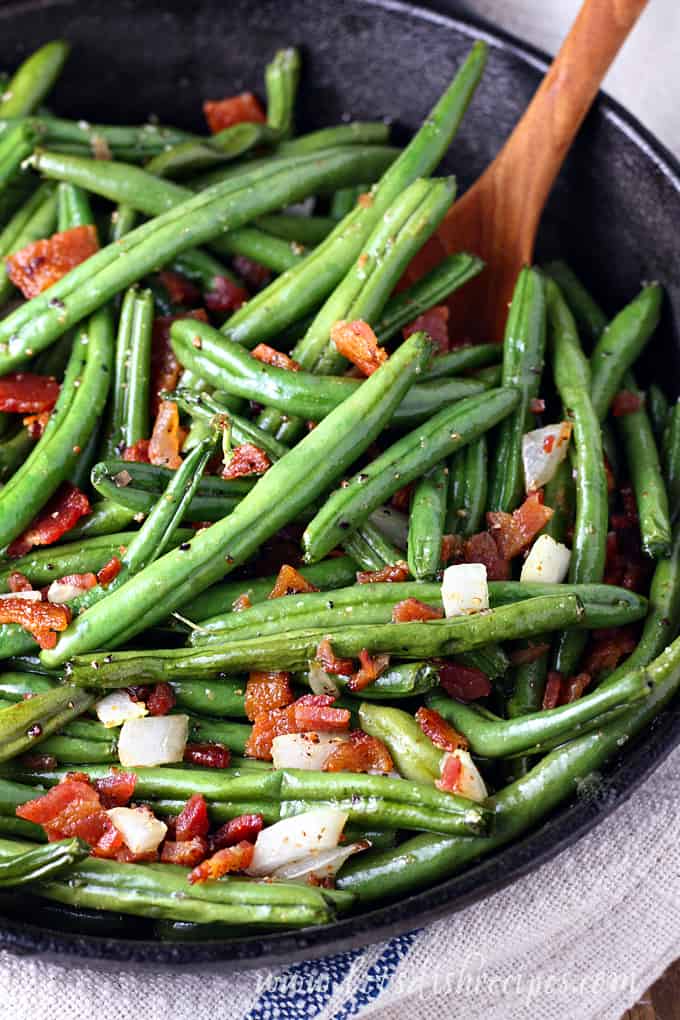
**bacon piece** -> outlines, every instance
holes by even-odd
[[[347,685],[349,690],[356,693],[361,691],[374,682],[385,670],[389,666],[390,656],[385,654],[372,657],[366,649],[362,649],[359,654],[360,667],[358,671],[349,678]]]
[[[492,537],[488,532],[482,532],[468,538],[465,542],[463,548],[463,560],[467,563],[483,563],[486,567],[488,580],[508,580],[511,575],[510,562],[500,554],[498,546]]]
[[[65,585],[76,589],[78,593],[82,593],[91,589],[97,585],[97,578],[95,574],[90,572],[79,574],[72,574],[66,575],[58,579],[57,583]],[[54,601],[58,603],[62,601],[68,601],[68,599],[61,600],[55,597]]]
[[[388,358],[387,351],[379,346],[377,337],[371,327],[362,320],[347,321],[339,319],[331,328],[330,337],[338,352],[358,368],[365,376],[369,376],[381,366]]]
[[[263,816],[259,814],[245,814],[230,820],[222,825],[214,834],[209,837],[209,845],[212,853],[224,848],[232,846],[243,841],[255,842],[258,833],[262,830],[264,823]]]
[[[462,558],[464,541],[461,535],[453,534],[444,534],[442,539],[440,556],[443,564],[449,564],[452,560]]]
[[[96,578],[98,584],[104,587],[108,586],[118,575],[122,567],[121,559],[114,555],[97,573]]]
[[[491,684],[489,678],[483,671],[473,667],[465,666],[451,662],[438,664],[440,684],[449,695],[457,700],[465,702],[473,701],[488,696],[491,692]]]
[[[309,694],[301,696],[293,705],[293,716],[298,732],[314,731],[325,732],[342,732],[349,728],[351,716],[349,710],[345,709],[332,707],[335,699],[329,695],[322,695]]]
[[[315,656],[325,672],[338,675],[351,676],[354,672],[354,664],[351,658],[340,658],[336,657],[331,645],[329,638],[324,638],[317,647]]]
[[[0,599],[0,624],[16,623],[31,634],[43,650],[55,647],[57,639],[57,633],[66,629],[71,619],[71,613],[67,606],[47,602],[29,601],[22,597]]]
[[[206,802],[201,794],[194,794],[187,801],[184,807],[176,819],[175,826],[176,841],[186,841],[198,836],[206,836],[209,829],[209,821]]]
[[[269,269],[254,260],[242,255],[237,255],[232,259],[233,266],[236,272],[245,282],[251,291],[258,291],[264,287],[270,282],[272,274]]]
[[[614,670],[618,665],[620,661],[630,655],[635,648],[637,643],[636,636],[633,628],[628,626],[617,628],[612,628],[593,633],[591,645],[584,666],[585,672],[593,676]]]
[[[76,487],[65,481],[33,520],[25,531],[9,545],[7,553],[10,558],[23,556],[36,546],[50,545],[56,542],[74,526],[82,516],[87,515],[92,511],[88,497]]]
[[[450,754],[445,757],[440,778],[435,781],[435,787],[443,792],[453,793],[456,792],[462,773],[462,764],[459,757]]]
[[[50,841],[76,836],[93,846],[97,845],[113,826],[111,820],[102,807],[97,791],[87,782],[67,776],[64,780],[52,788],[44,795],[17,807],[16,814],[19,818],[34,822],[42,826]]]
[[[214,276],[212,282],[212,289],[204,294],[205,305],[211,312],[230,312],[238,310],[248,299],[249,295],[247,290],[228,277],[224,276]]]
[[[582,672],[574,676],[567,679],[566,684],[562,684],[561,695],[559,705],[565,705],[579,699],[591,682],[592,676],[586,672]]]
[[[611,405],[611,412],[614,417],[620,417],[640,410],[643,405],[643,398],[639,394],[626,390],[622,390],[617,393],[614,398]]]
[[[231,756],[230,750],[222,744],[215,742],[197,742],[186,744],[183,760],[195,765],[210,768],[224,769],[229,767]]]
[[[239,123],[266,123],[266,117],[261,105],[253,93],[249,92],[245,92],[218,100],[206,100],[203,104],[203,112],[211,133],[216,134],[225,129]]]
[[[53,235],[48,239],[43,239],[33,242],[5,258],[8,275],[12,282],[26,298],[33,298],[54,284],[75,267],[97,252],[99,247],[96,228],[91,225],[82,225]]]
[[[58,397],[60,388],[59,384],[53,376],[44,376],[27,372],[17,372],[0,377],[0,411],[10,413],[35,414],[52,410]]]
[[[117,859],[120,852],[125,849],[125,843],[121,832],[112,825],[101,836],[91,851],[93,856],[106,859]]]
[[[287,564],[283,564],[280,569],[274,586],[268,598],[273,599],[289,595],[310,592],[316,592],[320,590],[308,581],[293,567]]]
[[[51,412],[45,411],[34,415],[30,415],[23,418],[22,423],[26,428],[30,437],[37,440],[42,436],[49,421]]]
[[[182,431],[180,427],[179,411],[176,403],[169,401],[162,401],[159,407],[148,449],[150,464],[176,469],[181,465],[182,461],[179,453],[183,439]]]
[[[166,840],[162,847],[160,859],[162,863],[176,864],[188,868],[193,868],[205,859],[208,849],[207,840],[199,836],[195,836],[191,840],[177,841]]]
[[[532,492],[526,498],[522,505],[511,514],[500,511],[487,513],[487,522],[502,558],[510,560],[526,549],[535,536],[553,516],[553,509],[544,505],[542,493]]]
[[[468,749],[468,740],[452,726],[435,710],[422,706],[415,712],[415,718],[424,734],[439,748],[445,751],[451,752],[457,749]]]
[[[243,593],[236,599],[232,605],[232,612],[241,612],[252,607],[252,604],[249,596],[247,593]]]
[[[158,274],[161,283],[167,292],[172,305],[196,305],[201,303],[201,293],[198,287],[190,280],[182,274],[174,271],[164,270]]]
[[[392,622],[397,623],[417,622],[442,618],[443,616],[443,611],[426,604],[415,598],[408,598],[396,604],[392,611]]]
[[[115,856],[115,860],[122,863],[155,863],[159,861],[159,855],[158,850],[152,850],[136,853],[132,851],[124,844]]]
[[[9,592],[15,593],[33,590],[32,584],[25,575],[18,571],[12,571],[9,576],[8,581]]]
[[[246,755],[260,760],[271,761],[272,757],[272,744],[275,737],[281,735],[297,732],[293,709],[290,704],[286,707],[277,708],[261,711],[254,717],[251,733],[246,743],[245,750]]]
[[[137,778],[137,774],[111,768],[108,775],[96,780],[94,784],[96,790],[104,807],[110,808],[128,805],[134,793]]]
[[[282,708],[292,703],[294,699],[294,695],[290,686],[290,674],[286,672],[265,672],[253,671],[249,673],[245,694],[245,710],[247,718],[251,721],[255,720],[257,716],[270,710]]]
[[[236,447],[232,453],[222,472],[222,477],[227,480],[254,475],[263,475],[271,465],[271,461],[265,451],[251,443],[247,442]]]
[[[530,644],[525,648],[519,648],[512,651],[509,656],[510,663],[514,666],[529,664],[540,658],[549,650],[550,646],[548,643],[538,643],[536,644]]]
[[[545,412],[546,405],[544,399],[540,398],[532,398],[529,403],[529,408],[530,412],[537,415]]]
[[[222,849],[193,869],[189,874],[188,879],[191,884],[200,883],[210,880],[216,880],[229,873],[236,871],[243,871],[251,864],[254,852],[254,844],[243,841],[233,846]]]
[[[176,704],[176,698],[172,688],[167,682],[158,682],[152,689],[145,699],[147,709],[150,715],[157,717],[167,715]]]
[[[391,505],[396,509],[402,512],[408,512],[409,510],[411,498],[414,487],[414,483],[409,483],[398,490],[391,496]]]
[[[91,785],[78,779],[68,777],[50,789],[46,793],[19,806],[16,810],[17,817],[42,825],[49,823],[74,801],[78,800],[88,803],[99,804],[99,797]]]
[[[150,463],[149,456],[149,449],[150,441],[145,439],[137,441],[133,446],[125,447],[122,454],[122,459],[127,462],[142,463]]]
[[[263,363],[271,366],[292,371],[299,371],[301,367],[299,363],[284,353],[280,352],[264,343],[261,343],[251,350],[251,356]]]
[[[402,582],[408,579],[410,575],[408,564],[404,561],[398,561],[397,563],[389,565],[372,572],[368,571],[359,571],[356,575],[357,584],[391,582]]]
[[[604,464],[607,482],[607,491],[610,496],[616,489],[616,479],[611,465],[605,454],[604,456]]]
[[[445,304],[433,307],[420,315],[402,330],[404,339],[419,331],[425,331],[437,345],[440,353],[446,353],[449,349],[449,333],[448,329],[449,309]]]
[[[357,772],[366,772],[370,770],[388,773],[392,771],[394,767],[393,761],[388,749],[382,741],[359,730],[354,730],[349,733],[349,740],[339,743],[326,760],[323,766],[323,771],[332,772],[344,771]]]
[[[559,704],[562,692],[563,680],[562,674],[557,671],[549,671],[548,674],[542,704],[542,709],[547,710],[555,708]]]
[[[205,309],[200,308],[170,316],[162,316],[154,318],[152,334],[151,369],[151,411],[153,418],[157,415],[161,399],[159,394],[163,391],[173,391],[177,386],[182,370],[180,365],[176,358],[170,343],[170,329],[173,322],[186,319],[193,319],[204,322],[209,321]]]

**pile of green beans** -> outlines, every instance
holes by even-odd
[[[301,53],[282,47],[265,68],[266,121],[235,123],[209,137],[170,126],[90,124],[54,114],[42,105],[65,64],[69,45],[57,40],[32,53],[3,87],[0,108],[0,603],[0,710],[0,889],[14,911],[26,886],[38,908],[81,931],[124,924],[125,916],[151,917],[159,939],[220,938],[331,923],[339,914],[437,883],[539,825],[664,710],[680,687],[680,405],[635,362],[653,342],[664,294],[659,282],[648,283],[610,319],[569,264],[526,265],[517,277],[502,344],[458,344],[456,315],[440,308],[433,340],[420,319],[484,269],[476,252],[449,254],[417,280],[411,264],[452,207],[457,181],[435,175],[482,77],[488,47],[478,41],[408,145],[395,149],[383,122],[352,122],[295,136]],[[133,798],[171,826],[193,796],[204,798],[210,831],[245,814],[260,815],[265,828],[328,807],[347,815],[341,844],[360,844],[336,874],[334,887],[236,874],[192,885],[176,864],[99,859],[78,838],[47,843],[56,834],[16,813],[74,772],[97,788],[124,759],[127,731],[109,725],[100,698],[132,699],[142,732],[163,707],[193,745],[218,745],[221,768],[195,765],[207,748],[179,748],[173,764],[135,767]],[[110,242],[27,301],[11,281],[3,260],[37,241],[49,264],[53,237],[87,225]],[[562,421],[571,427],[566,459],[549,465],[538,499],[529,492],[526,433]],[[522,580],[524,553],[546,536],[570,551],[564,581]],[[69,483],[88,497],[90,510],[65,530],[39,518]],[[51,597],[69,600],[53,632],[27,629],[40,589],[43,614]],[[55,407],[43,411],[40,396],[43,376],[54,376]],[[537,533],[531,515],[542,501],[553,513]],[[300,769],[308,741],[319,763]]]

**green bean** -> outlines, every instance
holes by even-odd
[[[273,465],[229,516],[197,534],[193,541],[166,555],[124,585],[125,590],[120,589],[72,621],[45,663],[54,666],[89,648],[122,641],[162,619],[249,557],[264,541],[296,516],[337,478],[374,440],[431,354],[431,343],[421,332],[413,335],[344,403],[315,428],[290,452]]]
[[[426,884],[442,880],[466,865],[535,827],[552,810],[575,793],[584,777],[597,771],[660,712],[676,693],[680,684],[680,641],[675,641],[648,667],[654,690],[648,697],[602,728],[581,736],[547,755],[527,774],[486,802],[495,809],[495,825],[492,835],[484,838],[448,839],[423,835],[407,840],[395,850],[369,853],[361,860],[346,864],[338,877],[337,887],[356,893],[360,903],[368,903],[377,898],[403,896]]]
[[[0,255],[2,259],[0,266],[0,305],[4,304],[12,295],[14,288],[7,274],[4,258],[36,241],[47,237],[53,232],[56,221],[56,197],[54,185],[48,181],[40,186],[14,215],[0,235]]]
[[[51,843],[46,846],[25,850],[12,857],[5,858],[0,863],[0,889],[20,887],[32,882],[39,882],[63,873],[89,855],[89,846],[77,838],[70,838]]]
[[[276,273],[283,273],[297,265],[305,254],[298,246],[254,227],[248,226],[230,232],[212,242],[212,247],[220,254],[245,256],[263,265]]]
[[[246,418],[242,417],[229,408],[227,401],[235,399],[223,394],[194,393],[183,386],[166,396],[178,404],[180,408],[205,423],[212,421],[216,415],[226,416],[229,421],[232,439],[239,445],[248,442],[253,443],[266,452],[271,461],[278,460],[288,452],[288,448]]]
[[[596,409],[593,401],[589,365],[581,350],[574,320],[556,285],[551,280],[548,284],[548,304],[553,346],[555,382],[567,416],[574,424],[575,469],[578,482],[576,493],[576,515],[568,580],[573,583],[600,582],[604,573],[608,519],[608,500],[605,468]],[[555,659],[555,668],[569,677],[574,671],[585,644],[585,635],[572,632],[560,636]]]
[[[43,100],[51,90],[61,71],[71,48],[65,41],[57,40],[48,43],[30,55],[20,66],[4,89],[0,104],[0,118],[20,117],[31,113]]]
[[[547,264],[544,269],[559,287],[562,294],[577,324],[580,333],[592,344],[596,343],[606,328],[608,320],[606,315],[570,267],[564,261],[558,260]]]
[[[323,241],[334,227],[336,222],[333,218],[318,216],[307,216],[292,214],[282,214],[278,213],[260,217],[256,222],[257,227],[266,232],[284,240],[307,246],[313,246]]]
[[[153,297],[149,290],[139,291],[135,286],[126,291],[121,307],[116,344],[110,429],[105,446],[105,453],[109,456],[121,448],[131,446],[149,435],[149,401],[152,328],[154,308]]]
[[[342,538],[343,533],[360,525],[376,507],[390,498],[396,491],[451,454],[477,438],[511,412],[518,403],[518,394],[514,389],[506,388],[491,391],[465,399],[440,412],[423,425],[399,440],[352,478],[345,487],[337,490],[331,495],[306,528],[302,540],[305,561],[312,562],[322,559]]]
[[[22,165],[33,150],[36,139],[35,134],[26,123],[19,123],[0,139],[0,189],[6,190],[26,178]],[[12,195],[8,207],[8,211],[13,211],[14,207],[23,199],[20,191]]]
[[[467,537],[481,531],[487,501],[488,457],[486,436],[482,435],[451,459],[449,467],[450,484],[446,522],[446,531],[452,533],[459,533]]]
[[[672,509],[672,515],[674,522],[677,518],[680,507],[680,402],[676,402],[670,408],[667,424],[663,439],[663,449],[664,471],[668,492],[669,505]]]
[[[404,777],[417,783],[432,785],[435,779],[439,779],[443,754],[426,735],[410,714],[394,707],[362,703],[359,712],[360,723],[363,730],[386,744],[398,770]]]
[[[188,740],[201,742],[205,741],[219,743],[233,751],[243,754],[251,729],[250,724],[237,723],[220,719],[191,717]]]
[[[203,716],[222,716],[245,717],[244,697],[246,681],[245,676],[242,680],[231,678],[208,683],[204,681],[196,682],[190,680],[173,680],[171,685],[176,699],[177,708]]]
[[[58,762],[63,764],[80,765],[84,763],[118,763],[117,740],[112,738],[107,742],[78,738],[62,735],[53,735],[42,742],[38,753],[52,755]]]
[[[89,693],[69,685],[42,693],[0,711],[0,761],[5,761],[19,754],[30,750],[51,734],[60,729],[64,724],[84,711],[92,704],[94,699]]]
[[[46,677],[30,673],[14,672],[2,672],[0,676],[0,694],[4,700],[13,702],[22,701],[27,694],[34,695],[38,693],[44,693],[54,688],[54,682]]]
[[[281,817],[286,818],[323,806],[331,806],[347,813],[353,824],[370,825],[400,829],[411,829],[436,833],[454,833],[470,835],[487,831],[488,826],[475,809],[471,808],[468,817],[435,810],[414,804],[396,802],[370,795],[351,794],[346,797],[329,800],[290,799],[281,803]]]
[[[259,145],[271,145],[277,137],[270,127],[264,124],[244,122],[226,128],[207,139],[202,138],[181,140],[176,144],[157,153],[144,167],[147,171],[161,177],[169,178],[186,177],[195,173],[236,159]]]
[[[568,458],[560,463],[553,477],[546,485],[544,491],[545,503],[553,509],[553,515],[544,528],[543,532],[559,542],[564,542],[574,517],[575,499],[575,485],[570,462]]]
[[[320,181],[349,181],[359,173],[364,176],[368,165],[383,165],[392,158],[389,152],[349,147],[345,150],[335,150],[322,157],[315,155],[278,163],[274,169],[242,177],[242,187],[230,189],[228,184],[217,186],[191,198],[132,231],[121,240],[102,249],[49,288],[49,295],[42,294],[24,304],[0,323],[0,342],[8,345],[0,359],[0,372],[8,371],[25,360],[31,351],[42,350],[74,323],[158,265],[167,263],[176,255],[287,202],[303,198],[317,189]],[[96,165],[91,175],[98,179],[112,173],[112,164],[90,161]],[[148,175],[150,181],[169,186]]]
[[[110,537],[133,522],[136,514],[110,501],[100,500],[92,502],[92,511],[68,532],[68,538],[74,540],[78,539],[105,538]],[[61,550],[62,545],[56,547]]]
[[[202,249],[194,249],[176,257],[171,264],[171,268],[197,283],[204,294],[209,294],[218,288],[220,280],[227,279],[240,286],[240,281],[233,272],[211,254]]]
[[[284,274],[247,303],[228,320],[222,330],[226,336],[248,347],[275,335],[286,326],[299,319],[319,305],[340,281],[362,251],[366,240],[395,199],[417,178],[431,173],[448,147],[479,81],[485,63],[487,48],[483,42],[477,42],[454,80],[426,120],[418,133],[373,190],[371,203],[357,206],[314,251],[298,266]],[[371,179],[366,172],[361,180]]]
[[[266,66],[265,77],[267,96],[267,124],[281,138],[288,138],[293,134],[294,106],[299,82],[300,70],[300,56],[298,50],[292,47],[277,51],[273,60]]]
[[[625,625],[644,619],[648,611],[648,601],[642,596],[623,588],[607,584],[566,582],[557,584],[538,582],[497,581],[489,583],[490,602],[493,607],[512,604],[520,600],[559,594],[574,594],[582,603],[585,611],[580,624],[588,629],[601,629]]]
[[[215,823],[221,824],[243,814],[257,814],[262,816],[265,825],[273,824],[281,819],[281,803],[273,800],[239,800],[235,801],[208,801],[208,809],[211,820]],[[177,816],[186,805],[186,800],[165,798],[147,801],[154,812],[165,817]]]
[[[407,662],[390,666],[371,684],[356,695],[362,699],[381,702],[392,699],[410,698],[427,692],[439,683],[439,672],[430,662]],[[333,674],[332,679],[334,685],[348,696],[354,694],[347,686],[348,677]],[[309,686],[309,673],[296,674],[294,679]]]
[[[114,502],[136,514],[146,514],[151,511],[173,476],[173,470],[153,465],[141,464],[112,459],[94,465],[91,477],[93,487],[105,500]],[[201,480],[192,499],[186,508],[185,521],[217,521],[230,512],[252,488],[252,483],[242,479],[227,481],[218,477],[209,476]]]
[[[29,125],[39,136],[43,144],[65,153],[71,151],[78,155],[100,155],[104,146],[114,158],[134,162],[141,162],[185,141],[201,142],[203,139],[178,129],[150,124],[127,126],[100,124],[91,124],[83,120],[75,121],[44,114],[28,118]],[[0,123],[0,136],[10,130],[18,121],[11,118],[1,118]]]
[[[435,357],[424,375],[424,380],[428,381],[445,376],[452,376],[458,373],[485,367],[498,361],[501,356],[502,346],[494,343],[487,344],[464,345],[453,350]],[[400,294],[408,294],[407,289]],[[448,258],[457,258],[460,256],[451,256]]]
[[[601,422],[605,418],[613,397],[620,388],[625,375],[644,348],[658,324],[664,292],[658,283],[651,283],[644,286],[638,296],[623,309],[608,325],[593,349],[590,360],[591,370],[591,399],[596,416]]]
[[[5,483],[15,472],[20,465],[26,460],[34,446],[36,441],[25,427],[22,427],[10,437],[0,440],[0,482]]]
[[[541,597],[470,616],[395,625],[391,623],[344,627],[340,630],[307,630],[285,635],[274,635],[194,649],[166,649],[113,652],[103,658],[77,654],[67,665],[66,675],[76,684],[101,688],[121,687],[164,679],[171,681],[187,677],[198,680],[236,672],[242,669],[267,670],[303,670],[314,657],[322,639],[329,638],[336,654],[343,656],[358,656],[361,650],[385,652],[399,658],[416,659],[453,655],[499,641],[520,638],[579,623],[583,616],[583,606],[575,595]],[[42,660],[47,665],[52,665],[56,657],[43,653]]]
[[[0,493],[0,547],[6,546],[24,530],[38,511],[56,490],[63,479],[73,468],[103,409],[107,396],[111,369],[113,340],[110,315],[106,308],[91,317],[86,333],[77,338],[58,401],[47,428],[31,453]]]
[[[662,389],[655,382],[649,386],[647,393],[647,404],[648,412],[655,438],[659,444],[661,443],[668,419],[670,407],[669,401]]]
[[[330,215],[335,221],[340,220],[350,213],[356,204],[361,194],[366,193],[370,190],[370,186],[366,185],[358,185],[356,186],[340,189],[334,193],[330,206]]]
[[[66,182],[59,182],[57,189],[57,209],[58,215],[57,230],[61,232],[81,226],[95,224],[89,200],[85,191],[77,186]]]
[[[514,510],[520,501],[524,488],[522,465],[522,437],[530,427],[529,402],[538,395],[544,358],[546,307],[545,290],[543,278],[538,271],[526,267],[521,270],[516,283],[506,325],[503,352],[502,386],[517,388],[520,396],[515,411],[503,421],[499,429],[489,489],[489,510],[509,512]]]
[[[377,508],[370,516],[369,520],[374,523],[386,538],[402,551],[406,551],[408,536],[408,516],[392,506],[388,505]]]
[[[616,421],[624,449],[637,506],[643,551],[655,560],[669,555],[672,540],[668,498],[662,475],[658,452],[651,424],[642,402],[638,410],[617,417]],[[636,386],[634,377],[629,372],[624,379],[626,390],[636,395],[642,401],[642,395]]]
[[[112,243],[119,241],[137,225],[138,217],[137,211],[130,206],[120,202],[111,214],[111,218],[109,234],[109,242]]]
[[[369,519],[363,526],[351,535],[343,543],[343,548],[356,562],[365,571],[377,571],[388,565],[393,565],[399,562],[403,562],[401,551],[386,538],[381,530]]]
[[[411,497],[408,542],[408,563],[411,574],[418,580],[433,577],[441,567],[441,551],[446,515],[449,470],[444,463],[439,463],[417,481]]]

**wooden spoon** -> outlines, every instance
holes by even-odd
[[[451,300],[450,336],[485,341],[502,341],[508,305],[520,267],[532,261],[535,237],[544,204],[568,150],[610,66],[648,0],[585,0],[565,41],[520,121],[496,158],[460,200],[456,201],[417,265],[417,275],[436,264],[447,252],[468,251],[479,255],[487,262],[484,271]]]

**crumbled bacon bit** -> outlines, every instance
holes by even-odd
[[[183,440],[182,430],[180,426],[179,410],[175,402],[163,400],[160,404],[148,448],[149,460],[151,464],[170,468],[175,470],[183,463],[179,453]]]
[[[548,674],[542,704],[543,710],[549,710],[555,708],[559,703],[562,692],[563,678],[561,673],[557,671],[550,671]]]
[[[124,844],[118,851],[115,856],[115,860],[121,863],[153,863],[158,862],[159,858],[158,850],[152,850],[136,853],[132,851]]]
[[[16,815],[20,818],[42,825],[50,842],[76,836],[94,847],[108,834],[113,827],[111,820],[102,807],[98,793],[91,785],[80,778],[67,777],[43,795],[25,803],[16,808]]]
[[[457,749],[468,749],[468,742],[464,736],[456,731],[436,710],[422,706],[415,712],[415,718],[424,734],[439,748],[445,751],[451,752]]]
[[[639,394],[626,390],[622,390],[617,393],[614,398],[611,405],[611,412],[614,417],[618,417],[639,411],[643,405],[643,398]]]
[[[501,557],[507,560],[511,560],[526,548],[552,517],[553,509],[543,504],[542,492],[532,492],[526,498],[522,505],[511,514],[500,511],[487,513],[487,521],[492,535],[497,545]]]
[[[604,672],[609,672],[615,669],[621,660],[630,655],[636,646],[637,642],[634,629],[628,626],[593,632],[590,648],[584,664],[586,672],[592,676],[597,676]]]
[[[296,727],[299,732],[304,732],[313,730],[321,732],[341,732],[348,729],[350,722],[350,710],[333,707],[334,697],[330,695],[318,694],[307,694],[296,700],[292,706],[294,719]]]
[[[208,851],[208,841],[198,835],[189,840],[179,841],[166,840],[162,847],[160,859],[162,863],[176,864],[183,867],[194,868],[204,860]]]
[[[209,838],[209,845],[212,853],[224,848],[232,846],[243,841],[254,842],[257,836],[262,829],[264,824],[263,816],[259,814],[245,814],[232,819],[225,823],[213,834]]]
[[[351,676],[354,672],[354,665],[351,658],[337,658],[330,643],[330,638],[324,638],[317,647],[316,652],[316,659],[320,664],[325,672],[338,675]]]
[[[604,456],[604,464],[607,482],[607,491],[610,496],[616,489],[616,479],[611,465],[605,454]]]
[[[124,842],[122,834],[112,825],[103,834],[92,849],[92,855],[99,858],[108,859],[121,859],[118,855],[124,853],[126,848]]]
[[[344,771],[359,772],[375,771],[388,773],[393,770],[394,764],[388,749],[382,741],[359,730],[350,731],[349,739],[338,744],[328,757],[323,766],[323,771],[332,772]]]
[[[187,743],[184,753],[184,761],[202,767],[222,769],[228,768],[231,760],[230,750],[222,744],[214,742]]]
[[[501,556],[497,544],[488,532],[482,532],[472,536],[465,541],[463,547],[463,561],[467,563],[483,563],[486,567],[488,580],[508,580],[512,574],[509,561]]]
[[[60,388],[59,384],[53,376],[44,376],[27,372],[17,372],[0,377],[0,411],[8,413],[36,414],[52,410],[58,397]]]
[[[369,376],[388,360],[388,353],[379,346],[377,337],[371,327],[362,320],[347,321],[339,319],[331,328],[330,337],[338,352],[358,368],[365,376]]]
[[[171,304],[176,305],[198,305],[201,300],[201,294],[199,288],[190,280],[182,274],[174,271],[164,270],[159,273],[159,280],[167,292]]]
[[[398,490],[391,496],[391,505],[396,509],[402,512],[408,512],[410,505],[411,498],[414,487],[414,483],[409,483]]]
[[[316,592],[320,590],[308,581],[293,567],[287,564],[283,564],[280,569],[274,586],[268,598],[273,599],[293,594],[297,594],[311,592]]]
[[[157,416],[161,399],[160,395],[162,391],[173,392],[178,383],[182,369],[175,355],[170,342],[170,329],[174,321],[192,319],[204,322],[208,322],[208,316],[204,309],[200,308],[170,316],[159,316],[154,319],[152,334],[151,367],[151,413],[153,417]]]
[[[244,280],[251,291],[257,291],[263,288],[270,282],[272,274],[269,269],[254,260],[242,255],[237,255],[233,260],[233,265],[236,272]]]
[[[203,112],[211,133],[216,134],[227,128],[240,123],[266,123],[266,117],[261,105],[253,93],[249,92],[245,92],[218,100],[206,100],[203,104]]]
[[[172,688],[167,682],[161,682],[156,684],[146,698],[146,706],[148,711],[151,716],[166,716],[176,704],[176,698]]]
[[[211,312],[230,312],[238,310],[248,299],[249,295],[247,290],[228,277],[222,275],[213,277],[212,284],[212,289],[204,294],[205,305]]]
[[[241,612],[252,607],[252,603],[248,594],[247,593],[243,593],[236,599],[232,605],[232,612]]]
[[[57,633],[65,630],[70,622],[71,614],[67,606],[41,601],[30,601],[17,595],[17,598],[5,598],[0,600],[0,624],[17,624],[30,633],[42,649],[47,649],[55,647],[57,639]]]
[[[132,446],[125,447],[122,453],[122,458],[124,462],[143,463],[150,463],[149,456],[149,450],[150,440],[143,439],[138,441]]]
[[[439,353],[445,353],[450,349],[448,325],[449,319],[449,308],[445,304],[433,307],[420,315],[402,330],[404,340],[413,334],[420,331],[426,332],[439,348]]]
[[[91,513],[91,507],[88,497],[76,487],[65,481],[29,525],[27,529],[8,546],[7,555],[11,558],[23,556],[36,546],[50,545],[56,542],[74,526],[81,517]]]
[[[97,585],[97,578],[95,574],[90,572],[79,574],[74,574],[66,575],[58,579],[57,583],[65,585],[75,589],[80,593],[87,591],[93,588]],[[57,597],[54,601],[60,601]]]
[[[22,423],[26,428],[30,437],[37,440],[42,436],[49,421],[51,412],[45,411],[34,415],[30,415],[23,418]]]
[[[136,774],[111,768],[108,775],[96,780],[94,784],[96,790],[104,807],[109,808],[127,805],[133,796],[137,778]]]
[[[194,794],[187,801],[175,822],[175,839],[180,842],[190,840],[197,836],[203,837],[207,835],[210,826],[206,802],[201,794]]]
[[[556,438],[554,434],[549,434],[544,437],[542,445],[543,451],[547,454],[551,453],[555,444],[555,438]]]
[[[560,701],[560,705],[572,703],[573,701],[578,700],[589,685],[592,678],[588,672],[582,672],[570,678],[562,686]]]
[[[447,754],[444,759],[443,765],[440,778],[435,781],[435,787],[443,792],[453,793],[457,790],[460,780],[462,772],[462,763],[459,757],[453,754]]]
[[[271,465],[271,461],[265,451],[253,444],[248,442],[234,448],[229,459],[222,472],[222,478],[229,480],[254,475],[263,475]]]
[[[529,409],[531,413],[538,415],[544,413],[546,408],[546,404],[544,399],[540,398],[531,398],[529,405]]]
[[[282,708],[292,703],[294,698],[290,683],[290,674],[286,672],[263,672],[253,671],[249,673],[245,694],[245,712],[247,717],[252,723],[258,715],[269,710]]]
[[[246,755],[260,760],[271,761],[273,740],[277,736],[296,732],[296,727],[291,705],[285,707],[259,711],[254,718],[251,733],[246,743],[245,750]]]
[[[536,661],[549,651],[550,645],[547,643],[541,643],[533,644],[529,643],[527,647],[514,649],[509,656],[510,663],[514,666],[529,664]]]
[[[121,559],[114,555],[97,573],[96,578],[98,584],[104,587],[108,586],[118,575],[122,567]]]
[[[260,343],[250,351],[252,357],[265,364],[275,367],[292,371],[299,371],[301,367],[299,363],[284,353],[278,351],[264,343]]]
[[[99,247],[96,228],[91,225],[82,225],[54,234],[49,238],[35,241],[6,257],[7,274],[13,283],[26,298],[33,298],[57,282],[71,270],[97,252]]]
[[[417,622],[442,618],[443,616],[443,611],[426,604],[415,598],[408,598],[396,604],[393,609],[391,618],[393,623],[400,623]]]
[[[389,666],[390,656],[385,654],[372,657],[366,649],[362,649],[359,654],[360,667],[358,671],[349,678],[347,685],[349,690],[356,693],[361,691],[374,682],[385,670]]]
[[[463,540],[462,536],[455,534],[446,534],[442,536],[441,551],[441,560],[444,565],[449,563],[455,558],[461,557],[463,553]]]
[[[357,202],[362,208],[368,208],[372,206],[374,200],[373,196],[370,192],[361,193],[358,197]]]
[[[391,582],[402,582],[408,579],[410,575],[408,564],[404,561],[398,561],[397,563],[386,566],[376,571],[359,571],[356,575],[357,584]]]
[[[25,575],[17,571],[12,571],[9,576],[8,581],[8,588],[10,593],[15,593],[33,590],[31,583]]]
[[[474,667],[464,666],[450,661],[439,664],[439,674],[440,684],[449,695],[457,700],[465,702],[473,701],[488,696],[491,692],[491,684],[489,678],[483,671]]]
[[[254,851],[254,844],[243,841],[234,846],[222,849],[193,869],[189,874],[188,879],[191,884],[200,883],[210,880],[216,880],[231,872],[246,870],[251,863]]]

